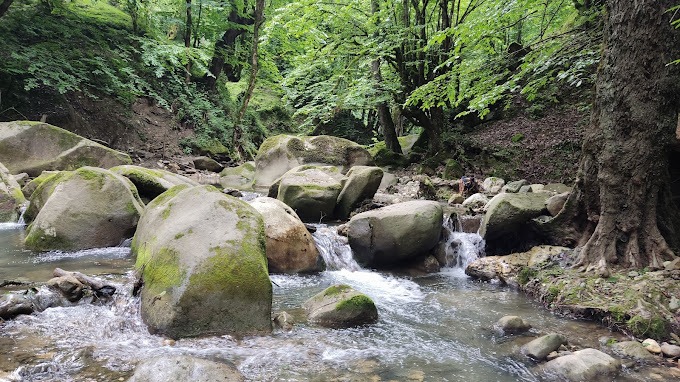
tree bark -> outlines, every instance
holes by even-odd
[[[547,232],[555,242],[582,245],[575,265],[586,271],[594,271],[603,276],[607,276],[612,266],[628,268],[661,268],[664,260],[673,258],[677,249],[677,225],[680,220],[677,207],[670,196],[669,155],[677,141],[675,135],[680,101],[678,67],[667,64],[680,56],[678,33],[670,24],[670,15],[664,12],[674,4],[674,0],[650,0],[624,1],[608,0],[607,7],[604,50],[598,73],[596,95],[590,125],[585,134],[580,165],[574,189],[560,214],[547,224]]]
[[[215,90],[217,81],[224,70],[227,76],[230,81],[237,82],[239,75],[231,64],[225,64],[225,57],[227,53],[233,53],[233,49],[237,38],[245,32],[245,28],[229,28],[223,35],[221,39],[217,41],[209,69],[210,75],[206,75],[205,81],[206,85],[209,90]],[[254,22],[251,18],[240,16],[237,10],[233,9],[228,16],[228,22],[243,26],[250,25]]]
[[[0,17],[1,17],[6,13],[13,2],[15,0],[3,0],[1,4],[0,2]]]

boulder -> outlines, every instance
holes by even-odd
[[[268,276],[265,243],[266,238],[261,214],[246,202],[224,194],[213,186],[196,186],[178,185],[160,195],[147,206],[132,242],[132,250],[136,257],[135,267],[141,272],[144,284],[141,294],[141,315],[151,331],[175,338],[225,334],[242,335],[271,332],[272,287]]]
[[[680,346],[669,344],[665,342],[661,344],[660,349],[664,356],[671,358],[679,358],[680,356]]]
[[[125,178],[107,170],[91,167],[83,167],[75,171],[58,173],[47,179],[33,194],[30,208],[40,208],[26,231],[25,244],[28,248],[39,251],[50,250],[74,250],[103,247],[115,246],[133,235],[141,214],[144,208],[133,184]]]
[[[487,256],[475,260],[466,267],[465,272],[468,275],[476,279],[480,279],[484,281],[497,280],[513,285],[518,285],[517,275],[524,267],[539,267],[544,266],[555,256],[560,255],[565,252],[569,252],[572,250],[565,247],[542,245],[533,247],[529,251],[502,256]]]
[[[253,182],[255,174],[255,162],[250,161],[236,167],[225,168],[220,174],[220,184],[225,188],[232,188],[242,190],[252,189]]]
[[[654,355],[653,355],[640,343],[636,341],[621,341],[623,342],[618,342],[612,345],[612,350],[617,354],[623,357],[630,358],[639,361],[651,361],[655,359]]]
[[[501,192],[514,193],[518,193],[521,187],[527,184],[526,180],[522,179],[522,180],[515,181],[507,183],[506,185],[502,187]]]
[[[662,350],[661,351],[661,347],[656,340],[649,338],[647,339],[646,339],[642,342],[642,346],[649,352],[653,354],[661,354]]]
[[[383,175],[383,171],[379,167],[359,166],[354,166],[347,172],[345,183],[337,199],[337,203],[335,209],[335,216],[340,219],[347,219],[352,211],[358,207],[364,199],[371,199],[377,190],[381,182]]]
[[[317,272],[323,270],[323,262],[314,240],[309,232],[297,215],[289,206],[279,200],[268,197],[259,197],[249,202],[263,217],[265,226],[266,242],[266,251],[269,273],[304,273]]]
[[[463,206],[471,210],[481,210],[489,202],[489,198],[485,195],[481,193],[477,193],[470,196],[462,202]]]
[[[26,198],[31,198],[33,193],[46,179],[60,171],[43,171],[41,174],[28,182],[22,187],[22,192]]]
[[[184,176],[160,169],[150,169],[133,165],[123,165],[111,168],[110,171],[128,178],[136,187],[141,197],[149,201],[176,185],[185,184],[194,186],[198,185],[198,183]]]
[[[358,214],[353,217],[348,224],[348,233],[349,243],[356,259],[359,263],[371,266],[389,266],[404,262],[426,254],[435,247],[439,240],[441,234],[443,219],[443,212],[440,204],[432,201],[411,201],[392,205]]]
[[[13,175],[14,180],[18,183],[20,187],[22,187],[26,185],[26,183],[30,180],[30,176],[26,173],[24,172],[22,173]]]
[[[233,367],[226,364],[202,359],[186,355],[165,355],[143,360],[138,364],[133,375],[127,382],[165,382],[170,381],[205,382],[241,382],[245,381],[244,376]]]
[[[367,296],[353,289],[347,285],[335,285],[328,288],[309,299],[303,304],[303,308],[308,312],[309,321],[320,326],[332,328],[345,328],[358,326],[375,323],[378,319],[378,311],[373,301]]]
[[[587,348],[568,355],[562,356],[548,362],[543,366],[543,370],[546,374],[571,381],[583,381],[604,380],[599,378],[607,378],[607,380],[618,371],[621,365],[619,361],[604,353],[595,349]]]
[[[383,172],[383,176],[380,184],[378,189],[381,190],[385,190],[389,188],[398,184],[398,180],[397,176],[391,173],[387,172]]]
[[[570,193],[572,188],[561,183],[550,183],[543,186],[542,191],[548,192],[555,195],[565,193]]]
[[[332,218],[338,197],[342,189],[342,184],[336,175],[341,175],[336,167],[328,166],[312,166],[308,165],[294,168],[283,175],[279,184],[277,198],[285,203],[293,209],[304,222],[317,222]]]
[[[291,169],[304,164],[322,164],[342,167],[345,174],[353,165],[373,165],[373,159],[365,148],[349,140],[325,135],[305,137],[299,137],[287,135],[278,135],[265,140],[260,147],[255,161],[256,165],[256,171],[254,181],[254,188],[268,188],[278,178]]]
[[[523,333],[529,330],[532,326],[524,321],[521,317],[517,316],[505,316],[500,319],[494,324],[494,329],[502,333],[507,334],[518,334]]]
[[[4,163],[11,173],[18,173],[25,172],[32,176],[38,176],[43,170],[73,170],[85,166],[108,168],[119,165],[133,163],[128,155],[114,150],[60,128],[45,123],[25,121],[17,121],[13,122],[0,122],[0,162]]]
[[[26,199],[16,179],[12,176],[7,168],[0,162],[0,222],[15,221],[19,218],[21,208],[25,205]]]
[[[450,205],[461,204],[466,200],[464,196],[458,193],[454,193],[448,200],[447,204]]]
[[[215,160],[209,157],[205,156],[200,156],[192,159],[193,164],[196,169],[200,170],[204,170],[219,173],[224,169],[224,166]]]
[[[544,360],[551,352],[555,351],[562,345],[567,343],[566,339],[562,334],[550,333],[552,334],[545,335],[535,339],[524,345],[520,349],[521,353],[535,360]]]
[[[488,194],[493,195],[500,193],[502,189],[505,184],[505,180],[497,177],[489,177],[484,180],[481,186],[482,190],[483,191]]]
[[[563,193],[552,196],[546,200],[545,205],[547,210],[551,216],[555,216],[561,211],[569,196],[569,192]]]

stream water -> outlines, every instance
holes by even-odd
[[[0,373],[0,380],[33,381],[108,381],[127,380],[140,360],[163,354],[188,354],[232,363],[251,381],[537,381],[541,378],[533,363],[516,354],[518,347],[541,332],[564,333],[572,344],[598,348],[598,337],[611,334],[607,329],[593,323],[577,321],[555,316],[517,291],[491,283],[473,282],[464,275],[463,266],[474,257],[483,254],[483,243],[478,235],[451,232],[449,223],[446,238],[451,266],[436,274],[415,278],[362,269],[353,260],[345,238],[338,236],[335,227],[319,225],[314,237],[328,265],[327,271],[311,276],[271,275],[274,285],[273,312],[286,311],[299,321],[291,331],[275,330],[271,335],[236,339],[228,336],[172,341],[149,334],[140,317],[138,300],[130,297],[132,284],[130,249],[125,246],[74,252],[35,253],[22,249],[23,224],[0,223],[0,280],[47,281],[55,267],[104,277],[120,286],[113,303],[102,305],[85,304],[66,308],[50,308],[43,312],[22,316],[0,324]],[[335,283],[346,283],[374,299],[379,311],[379,323],[367,327],[339,330],[314,327],[304,323],[300,306],[309,297]],[[491,329],[494,322],[508,314],[521,316],[536,328],[526,336],[502,337]],[[646,380],[645,376],[633,371],[626,371],[616,381]]]

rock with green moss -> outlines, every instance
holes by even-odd
[[[498,280],[511,285],[515,286],[524,284],[528,281],[526,272],[530,272],[537,273],[531,269],[547,265],[554,259],[564,254],[571,254],[572,250],[565,247],[542,245],[533,247],[526,252],[516,253],[504,256],[486,256],[475,260],[466,267],[465,272],[468,276],[485,281]]]
[[[312,236],[294,211],[284,203],[276,199],[268,197],[259,197],[249,202],[263,217],[265,225],[266,245],[269,273],[306,273],[323,271],[323,261]]]
[[[34,191],[47,179],[60,171],[43,171],[40,175],[31,180],[22,187],[22,192],[26,198],[30,199]]]
[[[127,179],[110,171],[92,167],[83,167],[75,171],[59,173],[51,176],[38,188],[31,199],[31,209],[35,206],[40,209],[26,231],[25,244],[28,248],[39,251],[50,250],[75,250],[100,247],[115,246],[133,235],[141,213],[144,208],[133,184]]]
[[[73,170],[85,166],[108,168],[119,165],[133,163],[127,154],[119,152],[55,126],[40,122],[16,121],[14,122],[0,122],[0,161],[13,173],[25,172],[32,176],[38,176],[43,170]]]
[[[144,284],[141,294],[141,316],[152,332],[175,338],[230,334],[238,336],[271,332],[272,288],[268,273],[265,246],[266,237],[262,215],[246,202],[224,194],[214,187],[178,185],[170,189],[153,200],[145,209],[132,243],[132,250],[136,257],[135,267],[141,272]]]
[[[220,183],[222,187],[241,190],[248,190],[252,189],[253,182],[255,175],[255,162],[247,162],[236,167],[225,168],[220,174]]]
[[[18,219],[20,213],[20,209],[26,204],[26,199],[18,183],[6,167],[0,162],[0,222],[15,221]]]
[[[375,323],[378,319],[378,312],[374,302],[367,296],[351,288],[350,286],[341,284],[332,286],[319,293],[308,300],[303,304],[303,308],[307,311],[308,315],[309,321],[320,326],[332,328],[346,328],[360,326]]]
[[[340,219],[347,219],[352,211],[358,207],[362,201],[372,198],[379,187],[383,176],[383,171],[380,167],[362,166],[354,166],[346,175],[346,181],[338,197],[335,209],[335,216]]]
[[[408,162],[408,156],[419,137],[416,133],[415,135],[402,136],[398,138],[403,154],[397,153],[387,149],[384,141],[378,142],[367,148],[369,152],[378,166],[405,166]]]
[[[156,197],[174,186],[184,184],[192,186],[198,186],[198,182],[184,176],[160,169],[150,169],[133,165],[122,165],[111,168],[110,171],[123,176],[129,179],[134,184],[142,198],[148,201],[152,200]]]
[[[265,140],[260,147],[256,159],[256,171],[254,181],[254,188],[268,188],[275,180],[294,167],[305,164],[322,164],[342,167],[344,174],[354,165],[373,165],[373,159],[364,147],[346,139],[323,135],[319,136],[313,136],[299,137],[287,135],[278,135]]]
[[[411,260],[425,255],[437,245],[441,233],[443,218],[443,210],[439,203],[432,201],[411,201],[396,204],[358,214],[352,217],[348,224],[348,239],[356,260],[361,264],[376,267],[391,266]]]
[[[279,185],[277,198],[292,208],[304,222],[317,222],[333,218],[335,206],[342,188],[341,178],[338,178],[339,172],[336,168],[329,166],[315,166],[308,165],[297,167],[285,173],[282,177]]]
[[[206,156],[201,156],[197,157],[194,157],[192,160],[195,168],[199,170],[204,170],[219,173],[224,169],[224,166],[215,160],[210,157]]]

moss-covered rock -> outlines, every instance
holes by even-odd
[[[335,209],[335,216],[340,219],[344,219],[348,218],[351,212],[360,205],[363,200],[372,198],[379,187],[383,176],[383,171],[380,167],[360,166],[353,166],[346,175],[346,181],[338,197]]]
[[[307,312],[310,322],[321,326],[333,328],[345,328],[371,324],[378,320],[378,312],[374,302],[367,296],[353,289],[347,285],[334,285],[317,294],[305,302],[303,306]]]
[[[38,176],[43,170],[73,170],[85,166],[108,168],[118,165],[133,163],[128,155],[111,149],[65,130],[45,123],[24,121],[17,121],[13,122],[0,122],[0,161],[13,173],[25,172],[32,176]]]
[[[13,221],[17,221],[21,207],[25,205],[26,199],[19,185],[7,168],[0,162],[0,222]]]
[[[391,266],[411,260],[419,256],[423,256],[433,249],[439,241],[443,219],[443,210],[439,203],[431,201],[412,201],[396,204],[354,215],[348,224],[348,233],[349,243],[356,259],[361,264],[378,267]]]
[[[278,135],[265,140],[260,147],[256,159],[256,172],[254,182],[254,188],[268,188],[275,180],[294,167],[305,164],[322,164],[343,167],[343,173],[348,171],[354,165],[373,165],[373,159],[365,148],[349,140],[324,135],[308,137],[299,137],[287,135]]]
[[[317,222],[334,218],[334,211],[338,197],[342,189],[342,184],[338,176],[339,172],[335,167],[327,166],[315,166],[308,165],[297,167],[285,173],[282,177],[279,185],[277,198],[292,208],[304,222]]]
[[[264,224],[261,214],[246,202],[224,194],[212,186],[197,186],[179,185],[168,190],[149,203],[141,219],[132,243],[133,253],[137,256],[135,267],[141,271],[144,282],[141,297],[142,318],[152,331],[174,338],[227,334],[242,335],[271,332],[272,287],[268,276]]]
[[[22,187],[22,192],[27,199],[30,199],[34,191],[47,179],[52,175],[56,174],[59,171],[43,171],[41,174],[28,182]]]
[[[220,183],[222,187],[243,190],[248,190],[252,189],[254,177],[255,177],[255,162],[247,162],[236,167],[225,168],[220,174]]]
[[[111,168],[110,171],[123,176],[129,179],[134,184],[142,198],[149,201],[171,188],[177,185],[186,184],[186,185],[195,186],[199,185],[196,181],[181,175],[176,174],[162,169],[150,169],[133,165],[122,165]]]
[[[385,141],[380,141],[368,147],[368,151],[371,155],[378,166],[406,166],[408,163],[408,157],[415,143],[417,142],[419,135],[415,134],[415,135],[402,136],[397,138],[400,144],[402,150],[402,154],[396,153],[387,149]]]
[[[323,270],[323,261],[311,235],[297,215],[289,206],[279,200],[268,197],[259,197],[249,202],[263,217],[265,225],[266,243],[266,252],[268,260],[268,268],[271,273],[304,273],[317,272]]]
[[[34,250],[74,250],[119,245],[123,240],[132,236],[144,207],[133,184],[125,178],[107,170],[91,167],[83,167],[75,171],[53,174],[41,184],[33,194],[27,215],[32,221],[27,230],[25,241],[26,246]]]

